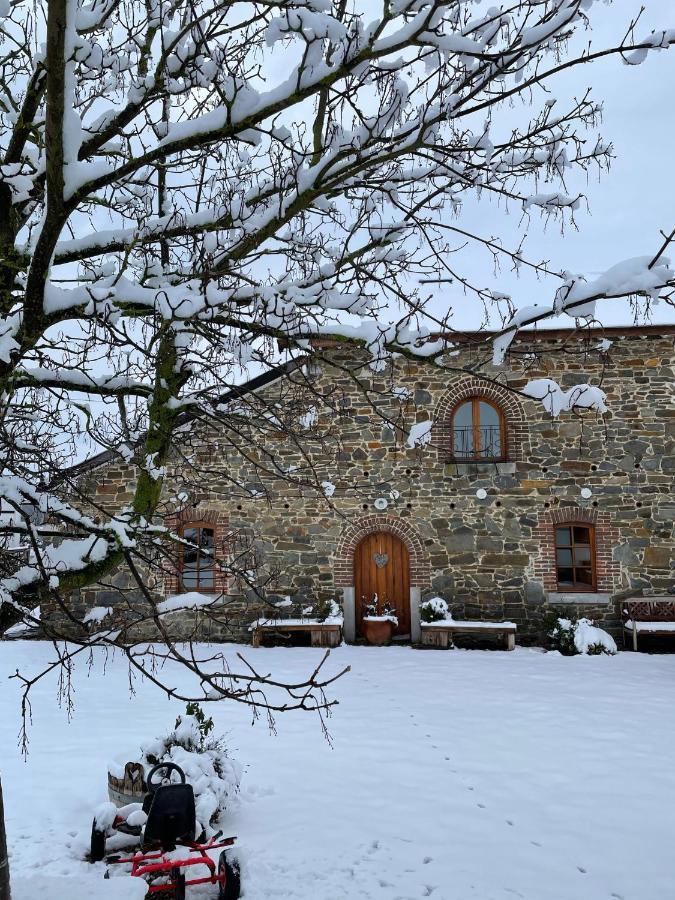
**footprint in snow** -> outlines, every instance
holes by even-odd
[[[482,809],[484,809],[486,808],[485,804],[481,803],[477,803],[477,806]]]
[[[429,864],[431,861],[432,863],[433,858],[429,856],[425,856],[423,860],[423,864]]]
[[[578,871],[583,874],[585,874],[587,873],[587,869],[581,866],[577,866]]]
[[[507,819],[506,822],[509,826],[513,826],[514,824],[513,820]]]
[[[424,889],[423,896],[427,897],[431,896],[434,891],[436,890],[436,886],[430,885],[425,885]]]

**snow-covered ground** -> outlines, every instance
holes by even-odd
[[[246,765],[240,803],[231,813],[231,831],[239,835],[245,900],[410,900],[432,896],[433,900],[664,900],[673,896],[675,813],[675,655],[620,654],[615,657],[564,657],[531,649],[496,652],[340,647],[328,664],[353,668],[334,688],[341,701],[330,721],[333,749],[324,740],[317,722],[307,714],[280,715],[274,737],[244,709],[223,704],[211,708],[219,732],[227,732],[233,754]],[[41,875],[77,876],[82,897],[119,897],[102,891],[103,866],[83,862],[94,807],[106,797],[106,763],[118,751],[167,730],[183,707],[160,697],[152,686],[136,684],[136,696],[129,696],[126,669],[120,660],[88,672],[83,664],[75,673],[75,713],[70,725],[55,700],[55,681],[39,685],[34,695],[30,756],[24,763],[15,743],[19,722],[17,684],[6,679],[18,667],[29,672],[54,655],[47,643],[0,643],[0,747],[13,876],[17,900],[43,900],[49,893],[24,879],[39,866]],[[282,677],[307,674],[321,650],[280,648],[245,651],[260,664]],[[193,898],[216,897],[213,887],[192,891]],[[80,898],[78,891],[62,891],[60,898]]]

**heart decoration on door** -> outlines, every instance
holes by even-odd
[[[388,563],[389,559],[388,554],[384,553],[376,553],[372,556],[376,565],[379,569],[383,568]]]

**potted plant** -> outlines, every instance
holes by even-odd
[[[381,601],[375,592],[372,601],[364,603],[364,613],[362,621],[362,629],[364,637],[371,645],[380,646],[391,644],[394,629],[398,624],[398,620],[395,614],[395,609],[388,600]]]

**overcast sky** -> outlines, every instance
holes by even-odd
[[[576,215],[579,231],[567,227],[562,238],[559,226],[552,219],[548,225],[535,212],[528,228],[529,258],[550,259],[553,268],[594,276],[626,258],[655,253],[661,242],[659,231],[675,228],[675,49],[650,54],[640,66],[625,65],[618,56],[576,68],[552,83],[553,95],[561,99],[592,88],[594,98],[604,103],[604,116],[599,131],[605,140],[614,144],[615,159],[610,170],[600,181],[577,178],[569,183],[567,193],[574,195],[580,190],[587,196],[590,212],[584,203]],[[581,34],[584,42],[590,39],[595,48],[617,45],[625,33],[627,24],[642,6],[640,0],[616,0],[610,6],[598,1],[592,8],[593,31]],[[469,224],[484,233],[498,233],[518,244],[520,213],[514,207],[506,217],[493,203],[466,204],[460,220],[463,227]],[[550,301],[555,283],[542,284],[527,276],[516,278],[506,268],[499,279],[499,287],[512,295],[518,306]],[[655,28],[675,28],[675,2],[671,0],[645,0],[646,10],[637,29],[638,39]],[[471,259],[472,274],[490,281],[489,262],[483,253],[474,252]],[[452,300],[457,327],[467,324],[471,309],[457,292]],[[613,302],[612,310],[605,302],[601,318],[608,324],[626,319],[626,309]],[[653,311],[653,321],[675,321],[675,314],[662,305]]]

